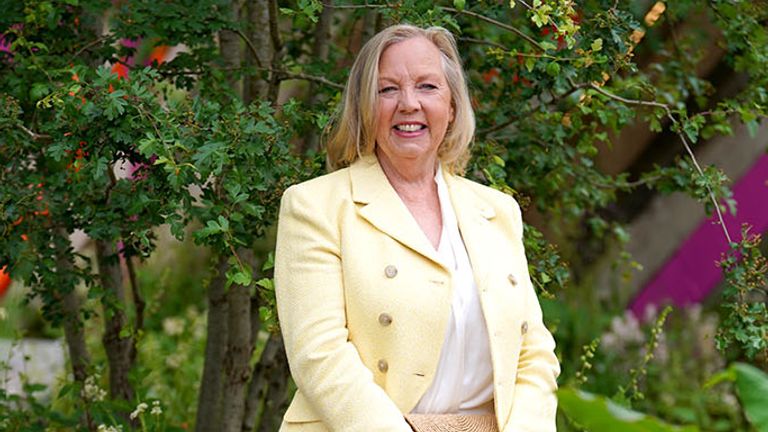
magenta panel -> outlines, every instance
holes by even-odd
[[[629,307],[637,316],[641,316],[648,305],[656,305],[671,304],[678,307],[703,301],[722,279],[722,273],[717,264],[723,253],[729,249],[721,228],[714,217],[703,221],[680,247],[672,257],[640,292],[631,303]],[[760,233],[768,231],[768,155],[762,155],[752,167],[738,182],[733,189],[735,198],[738,204],[736,216],[725,215],[725,223],[733,240],[740,238],[740,227],[744,222],[753,226],[753,232]],[[683,217],[683,215],[670,215],[670,217]]]

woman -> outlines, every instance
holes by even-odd
[[[519,208],[511,197],[458,176],[465,166],[474,129],[474,118],[455,42],[447,30],[400,25],[387,28],[365,44],[350,72],[339,120],[328,144],[328,160],[332,173],[289,188],[283,197],[279,220],[275,272],[278,312],[292,374],[298,389],[281,425],[281,431],[411,431],[403,415],[409,413],[493,414],[500,431],[547,431],[555,429],[557,361],[552,337],[543,324],[540,307],[530,281],[522,241],[522,222]]]

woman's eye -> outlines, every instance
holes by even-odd
[[[396,90],[397,89],[393,86],[388,86],[380,89],[379,92],[380,94],[389,93]]]
[[[423,83],[425,84],[421,84],[420,87],[421,89],[430,90],[434,90],[438,88],[436,85],[428,83]]]

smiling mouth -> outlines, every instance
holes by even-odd
[[[394,129],[405,132],[415,132],[424,129],[426,129],[426,125],[415,123],[411,124],[399,124],[394,126]]]

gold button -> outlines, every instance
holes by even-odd
[[[398,272],[397,268],[393,265],[387,265],[385,268],[385,274],[387,278],[393,278],[396,276]]]
[[[510,283],[514,286],[516,286],[518,282],[517,281],[517,280],[513,273],[512,275],[511,272],[508,276],[508,279]]]
[[[392,322],[392,316],[386,313],[383,313],[379,315],[378,319],[379,323],[383,326],[389,326]]]
[[[528,325],[527,321],[523,321],[522,325],[521,326],[521,334],[524,335],[527,333],[528,329]]]
[[[386,360],[382,359],[380,359],[377,365],[380,372],[385,373],[388,371],[388,363]]]

